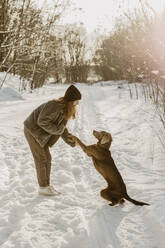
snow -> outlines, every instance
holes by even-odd
[[[153,69],[152,74],[158,75],[159,73],[159,71],[158,70],[154,70]]]
[[[84,248],[165,248],[165,242],[165,169],[164,165],[165,155],[163,148],[157,134],[162,125],[155,113],[154,108],[150,103],[145,103],[143,99],[130,99],[128,86],[123,82],[106,83],[102,82],[94,85],[76,84],[84,96],[80,102],[77,120],[69,122],[68,129],[86,144],[91,144],[97,142],[92,134],[93,129],[110,131],[114,140],[110,149],[117,166],[120,171],[127,186],[128,193],[132,198],[150,203],[151,206],[138,207],[127,201],[123,206],[110,207],[107,202],[99,196],[100,190],[106,187],[105,181],[95,169],[90,158],[85,155],[79,147],[71,148],[61,139],[51,148],[52,162],[51,182],[62,194],[55,197],[44,197],[37,194],[38,187],[36,177],[33,159],[23,133],[23,122],[35,107],[46,101],[63,95],[68,85],[48,85],[32,94],[18,93],[12,83],[19,79],[10,76],[10,85],[6,83],[0,93],[0,149],[1,153],[0,160],[1,169],[0,178],[0,248],[7,248]]]
[[[0,93],[0,101],[12,101],[19,100],[23,100],[22,96],[19,94],[20,93],[16,91],[16,90],[9,87],[6,87],[2,89]]]

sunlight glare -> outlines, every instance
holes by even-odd
[[[123,10],[127,11],[128,9],[130,10],[138,6],[140,1],[138,0],[117,0],[119,1],[113,0],[72,0],[72,1],[77,8],[81,8],[83,10],[76,12],[70,12],[65,15],[64,19],[64,23],[70,23],[79,22],[83,23],[88,32],[94,31],[99,25],[102,29],[109,30],[112,28],[114,18],[120,15],[120,14]],[[160,14],[163,10],[165,6],[165,0],[143,0],[150,4],[154,10]],[[39,2],[40,6],[43,6],[46,2],[50,7],[53,0],[40,0]],[[119,9],[119,6],[121,2],[122,9]]]

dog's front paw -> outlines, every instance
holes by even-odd
[[[76,136],[72,135],[72,139],[76,142],[77,138]]]
[[[77,146],[78,144],[78,138],[76,136],[72,136],[72,140],[74,141]]]

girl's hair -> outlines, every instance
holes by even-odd
[[[64,117],[67,121],[72,118],[73,119],[77,118],[76,117],[77,110],[76,106],[73,105],[73,101],[68,101],[70,102],[65,101],[64,97],[60,97],[59,99],[55,99],[55,101],[61,103],[64,107]]]

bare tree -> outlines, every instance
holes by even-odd
[[[89,68],[89,60],[86,55],[87,54],[86,39],[86,31],[81,27],[82,28],[78,27],[74,26],[67,27],[63,40],[63,46],[64,50],[63,51],[63,58],[65,77],[67,82],[86,82],[88,77]]]
[[[49,67],[51,63],[52,59],[48,54],[50,53],[50,49],[52,49],[52,45],[55,45],[55,39],[52,41],[51,37],[54,36],[55,38],[54,29],[65,10],[67,8],[68,0],[56,0],[53,4],[52,8],[52,12],[46,9],[38,9],[30,0],[16,1],[6,0],[8,6],[9,20],[3,32],[7,33],[6,37],[5,37],[1,43],[1,48],[5,55],[3,60],[1,60],[0,71],[3,67],[7,72],[11,72],[15,74],[20,75],[21,78],[30,80],[30,87],[31,89],[42,86],[46,80],[48,76]],[[2,80],[0,87],[1,87],[5,80]]]
[[[154,16],[149,11],[149,14],[143,5],[141,8],[137,9],[130,13],[130,12],[123,13],[123,16],[122,16],[116,20],[116,24],[110,35],[104,38],[100,48],[96,52],[96,56],[94,57],[94,61],[97,66],[97,72],[99,72],[105,80],[112,79],[127,79],[131,81],[137,80],[138,76],[143,73],[149,75],[149,71],[153,68],[154,64],[153,58],[153,48],[152,50],[153,41],[152,30],[154,22]]]

